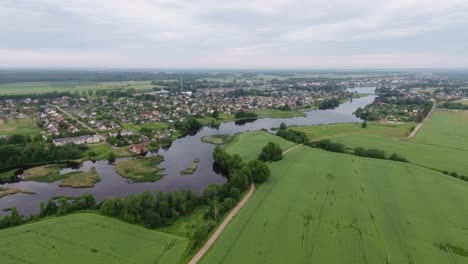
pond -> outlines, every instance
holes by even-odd
[[[107,197],[124,197],[134,193],[140,193],[144,191],[161,191],[168,192],[176,190],[192,190],[196,192],[201,192],[210,184],[222,184],[228,180],[213,170],[213,162],[212,153],[215,145],[202,142],[201,138],[206,135],[223,134],[233,135],[240,132],[253,131],[264,128],[268,129],[279,126],[283,122],[288,125],[311,125],[352,122],[361,122],[352,114],[358,107],[362,107],[374,101],[375,95],[373,95],[374,88],[358,88],[359,92],[370,95],[341,104],[338,108],[331,110],[316,110],[308,112],[306,117],[286,118],[266,118],[244,123],[243,124],[232,122],[225,123],[216,128],[203,127],[196,135],[179,138],[167,149],[161,149],[148,155],[164,155],[165,161],[159,166],[165,169],[166,176],[157,182],[147,183],[134,183],[122,177],[115,172],[114,166],[107,161],[85,161],[77,167],[63,169],[60,173],[67,173],[73,171],[87,171],[95,167],[102,180],[92,188],[77,189],[65,187],[59,187],[58,183],[42,183],[27,181],[1,185],[1,187],[19,188],[34,191],[35,195],[25,194],[17,194],[4,197],[0,199],[0,209],[9,208],[15,206],[21,214],[26,215],[38,213],[40,202],[45,202],[49,199],[56,196],[77,196],[87,193],[92,193],[99,202]],[[181,171],[191,166],[195,158],[200,160],[197,171],[190,175],[180,175]],[[0,212],[0,216],[7,213]]]

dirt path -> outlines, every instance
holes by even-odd
[[[255,190],[255,185],[252,183],[248,192],[243,198],[237,205],[228,215],[217,229],[204,245],[190,261],[189,264],[194,264],[198,263],[205,254],[218,238],[226,227],[245,204],[246,204],[253,194]]]
[[[297,145],[284,151],[283,152],[282,154],[284,155],[294,149],[303,145],[304,144],[300,144],[298,145]]]
[[[408,137],[408,139],[410,139],[414,137],[419,131],[422,127],[424,123],[432,114],[435,109],[435,105],[433,105],[433,108],[431,110],[421,123],[418,124],[415,128],[410,134]]]

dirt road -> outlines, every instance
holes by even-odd
[[[225,228],[244,205],[246,204],[253,194],[255,190],[255,185],[252,183],[248,192],[243,198],[237,205],[228,215],[217,229],[205,244],[190,261],[189,264],[195,264],[199,262],[200,260],[219,237]]]
[[[418,124],[415,128],[410,134],[408,137],[408,139],[410,139],[414,137],[419,131],[422,127],[424,123],[432,114],[435,109],[435,105],[434,105],[430,112],[428,114],[421,123]]]

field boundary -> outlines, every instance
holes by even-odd
[[[436,108],[434,103],[433,106],[431,110],[428,114],[423,120],[420,124],[417,125],[413,131],[412,131],[408,137],[408,139],[412,139],[415,135],[416,136],[419,131],[422,127],[424,123],[431,116]]]
[[[226,227],[232,220],[237,214],[240,210],[248,201],[252,196],[255,190],[255,185],[252,183],[248,192],[243,198],[236,206],[227,216],[223,221],[221,224],[205,244],[197,253],[188,263],[189,264],[197,264],[212,246],[222,233]]]

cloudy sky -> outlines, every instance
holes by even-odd
[[[468,0],[246,0],[30,0],[0,0],[0,67],[70,67],[149,68],[307,68],[312,69],[323,68],[456,67],[468,67]]]

